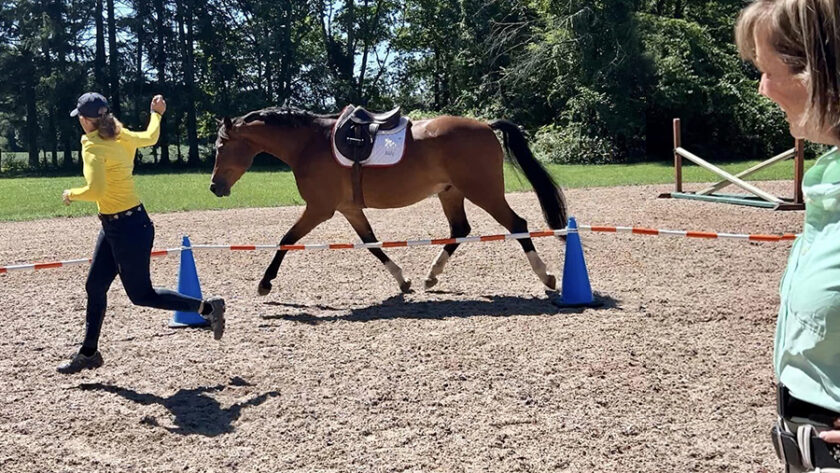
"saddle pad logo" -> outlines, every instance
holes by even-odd
[[[389,157],[393,157],[397,152],[397,147],[395,141],[385,135],[384,140],[384,148],[383,152],[385,156]]]

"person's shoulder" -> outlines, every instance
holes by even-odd
[[[136,138],[137,134],[137,132],[131,130],[123,126],[120,131],[120,133],[118,137],[118,139],[131,139]]]
[[[82,135],[81,142],[83,146],[88,146],[102,144],[104,141],[99,135],[97,131],[94,131],[89,133]]]
[[[108,154],[109,148],[108,143],[96,134],[89,134],[82,137],[82,149],[85,154],[91,155],[95,158],[104,158]]]

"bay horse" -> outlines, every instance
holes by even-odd
[[[535,159],[522,132],[513,122],[498,119],[488,123],[456,116],[442,116],[426,120],[410,121],[406,132],[404,156],[396,165],[380,168],[364,167],[362,186],[365,205],[372,208],[398,208],[408,206],[436,194],[448,221],[452,238],[465,237],[471,232],[463,202],[466,198],[487,212],[510,233],[528,232],[527,222],[512,210],[505,198],[503,164],[505,153],[493,130],[502,132],[504,146],[531,183],[538,197],[546,222],[551,229],[566,228],[566,203],[562,191],[542,165]],[[337,211],[342,213],[364,243],[378,241],[361,207],[354,199],[351,169],[341,166],[333,156],[331,133],[338,117],[285,108],[265,108],[234,119],[225,118],[221,121],[215,146],[216,154],[210,189],[218,197],[229,195],[232,187],[250,167],[256,154],[264,152],[279,158],[291,168],[300,194],[307,204],[301,215],[280,241],[281,245],[294,244]],[[557,282],[538,255],[530,238],[518,240],[533,270],[546,287],[556,290]],[[425,280],[426,289],[435,285],[445,265],[459,245],[446,244],[432,265]],[[278,249],[258,285],[258,295],[269,294],[286,251]],[[404,279],[401,269],[379,248],[369,248],[370,252],[389,270],[403,292],[409,292],[411,283]]]

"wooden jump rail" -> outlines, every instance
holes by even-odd
[[[680,118],[675,118],[673,123],[675,181],[675,192],[661,194],[659,198],[676,198],[718,202],[767,208],[778,210],[804,210],[804,203],[801,186],[804,172],[804,145],[802,140],[797,139],[794,147],[735,175],[729,173],[695,155],[682,147]],[[775,196],[747,182],[742,179],[762,169],[787,159],[794,157],[794,195],[792,199]],[[684,192],[682,184],[682,159],[687,159],[724,179],[697,192]],[[720,190],[730,185],[736,185],[752,195],[736,194],[715,194]]]

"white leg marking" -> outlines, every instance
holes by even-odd
[[[406,283],[405,278],[404,280],[402,269],[392,261],[390,260],[384,264],[389,271],[396,280],[402,288]]]
[[[425,282],[425,286],[427,289],[433,287],[438,281],[437,276],[441,274],[450,257],[449,253],[444,249],[442,249],[439,254],[429,272]]]
[[[548,272],[545,264],[538,255],[536,251],[530,251],[526,253],[526,255],[533,270],[537,275],[543,284],[552,289],[555,289],[556,284],[556,280],[552,274]]]

